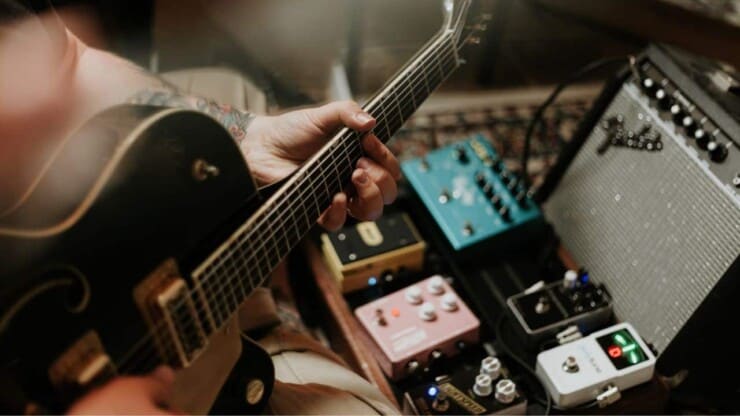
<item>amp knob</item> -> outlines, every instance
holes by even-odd
[[[673,101],[664,89],[660,88],[655,93],[655,97],[657,101],[658,107],[664,110],[668,110],[673,103]]]
[[[657,85],[653,79],[649,77],[644,77],[642,81],[641,85],[644,91],[645,91],[649,94],[653,93],[657,87]]]
[[[707,149],[709,152],[710,157],[712,161],[719,163],[723,162],[728,156],[728,151],[727,147],[721,144],[716,141],[712,141],[707,144]]]
[[[710,136],[702,129],[697,129],[694,133],[694,138],[696,139],[696,143],[699,148],[705,150],[707,150],[709,144],[711,140]]]
[[[673,120],[676,124],[680,124],[685,116],[686,115],[685,113],[679,104],[674,103],[670,108],[671,118],[672,116]]]

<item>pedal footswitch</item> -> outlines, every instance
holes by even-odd
[[[656,359],[652,352],[629,323],[621,323],[593,333],[589,336],[540,353],[537,358],[536,371],[556,404],[564,408],[573,407],[594,400],[607,400],[619,392],[649,381],[653,375]]]

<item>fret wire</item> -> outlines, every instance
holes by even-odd
[[[149,350],[153,352],[148,360],[144,362],[145,364],[150,361],[153,361],[154,364],[160,362],[160,359],[156,349],[154,349],[150,344]],[[125,366],[129,368],[135,368],[131,365],[126,364],[128,365]],[[143,338],[143,339],[147,339],[151,337],[151,333],[150,335]],[[125,361],[120,361],[123,363],[128,363],[128,360],[123,360]],[[137,366],[141,364],[136,364],[136,366]],[[144,345],[149,345],[147,344],[141,344]],[[123,368],[123,365],[120,367]]]
[[[262,265],[261,261],[259,266],[260,272],[262,272]],[[345,151],[345,156],[346,154],[346,150],[347,150],[345,146],[343,146],[343,150]],[[353,159],[349,158],[347,158],[351,161]],[[221,315],[221,311],[219,311],[220,316]],[[344,142],[339,142],[342,143],[346,143],[346,141]],[[267,267],[271,269],[271,267],[269,266]],[[389,124],[385,123],[387,127],[387,125]],[[320,208],[317,208],[317,212],[318,210]],[[264,265],[267,266],[267,264]],[[267,273],[266,271],[265,273]]]
[[[389,94],[382,98],[379,103],[382,111],[387,105],[387,100],[391,98],[394,99],[400,94],[392,94],[393,90],[405,90],[404,95],[413,95],[413,92],[409,93],[411,91],[418,90],[418,86],[424,85],[429,90],[427,78],[426,65],[417,64],[412,68],[404,79],[402,79],[389,90]],[[401,112],[399,128],[404,123],[406,118],[412,114],[417,106],[408,107],[404,105],[408,112]],[[438,69],[442,70],[441,63],[436,55],[430,55],[430,59],[435,61]],[[453,58],[452,63],[456,67],[456,61],[454,58],[454,53],[444,57],[449,62],[449,58]],[[388,139],[390,139],[392,128],[391,130],[386,123],[385,127],[388,132]],[[435,84],[441,83],[442,78],[438,78],[435,71]],[[452,48],[451,42],[446,42],[442,45]],[[408,85],[405,84],[413,80],[416,84]],[[423,79],[424,84],[420,83],[418,79]],[[422,76],[416,77],[417,72]],[[446,53],[455,52],[450,50]],[[399,85],[403,88],[398,88]]]
[[[342,146],[342,147],[345,152],[345,156],[347,150],[345,146]],[[262,272],[262,265],[260,262],[259,269],[260,267],[260,272]],[[343,144],[348,142],[345,141],[343,142],[339,142]],[[352,159],[350,158],[347,159],[350,161],[352,161]],[[317,212],[320,208],[317,207]],[[387,127],[387,125],[389,124],[385,123]],[[272,268],[270,267],[268,266],[268,268]],[[220,311],[219,312],[220,314]]]
[[[259,265],[260,272],[262,272],[262,266],[261,261]],[[312,222],[309,220],[307,220],[308,225],[312,225]],[[383,123],[386,125],[386,129],[388,129],[388,127],[387,123]],[[423,66],[418,66],[418,68],[423,68]],[[413,73],[415,71],[410,71],[410,73]],[[321,208],[317,207],[317,211]],[[389,139],[390,137],[390,130],[389,132]],[[254,255],[251,256],[254,258]],[[381,102],[383,101],[385,100],[381,100]],[[347,150],[345,149],[344,149],[345,151]],[[270,268],[269,265],[268,268]],[[308,228],[310,228],[309,226]],[[438,63],[439,65],[439,62]],[[425,81],[426,83],[426,80]],[[381,109],[382,111],[382,108]],[[387,117],[386,118],[387,120]],[[351,159],[350,160],[351,162]]]
[[[150,346],[149,351],[154,351],[154,354],[150,357],[153,357],[155,361],[153,362],[158,363],[159,359],[155,349],[152,348],[152,344],[143,343],[139,345],[146,345]],[[428,82],[427,78],[423,76],[424,84],[425,87],[428,95],[431,93]],[[121,366],[118,368],[123,368],[123,363],[129,363],[129,358],[135,357],[127,354],[127,358],[121,361]],[[147,336],[142,338],[142,340],[146,340],[151,338],[151,333]],[[177,303],[179,303],[178,307],[181,307],[185,300],[182,300]],[[204,278],[210,277],[210,273],[204,273]],[[253,258],[254,252],[250,251],[250,258]],[[206,298],[206,302],[210,304],[210,300]],[[211,273],[213,273],[215,269],[211,268]],[[387,138],[390,139],[390,130]],[[424,68],[424,66],[419,66],[419,68]],[[212,313],[216,313],[212,309]],[[297,226],[295,231],[298,231]],[[200,283],[201,286],[205,283]],[[138,349],[133,351],[133,352],[138,351]],[[209,270],[208,268],[205,270]],[[351,174],[351,168],[350,171]]]

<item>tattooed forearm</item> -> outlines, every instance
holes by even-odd
[[[244,140],[248,126],[255,116],[253,114],[236,109],[228,105],[222,105],[210,100],[200,97],[182,94],[175,91],[159,90],[143,90],[132,97],[129,101],[134,104],[143,104],[167,107],[186,108],[197,110],[210,115],[219,121],[223,126],[227,128],[235,140],[239,143]]]

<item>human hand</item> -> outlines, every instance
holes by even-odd
[[[367,132],[375,126],[375,120],[361,109],[357,103],[351,101],[331,102],[321,107],[294,111],[278,116],[260,116],[254,119],[247,130],[247,136],[240,144],[258,184],[269,184],[287,176],[325,144],[327,140],[341,128],[345,126],[360,132]],[[318,222],[329,231],[339,229],[346,220],[347,210],[354,217],[361,220],[375,220],[382,214],[384,204],[392,203],[398,194],[396,182],[401,176],[399,162],[374,134],[367,134],[361,141],[366,156],[361,158],[352,174],[352,183],[356,191],[350,199],[344,192],[334,196],[331,206],[323,213]]]
[[[133,414],[166,415],[176,414],[168,408],[174,381],[174,371],[168,367],[160,366],[147,376],[126,376],[116,378],[101,387],[94,390],[84,396],[72,405],[68,410],[67,414]]]

